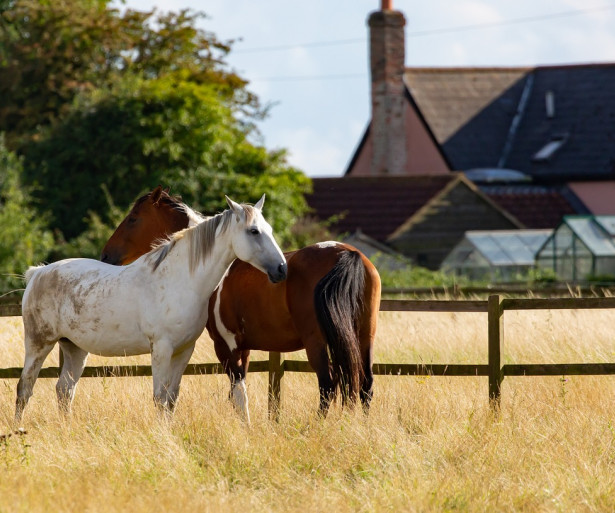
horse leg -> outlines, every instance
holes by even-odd
[[[371,275],[371,285],[367,288],[372,292],[371,296],[365,298],[364,303],[364,308],[360,323],[359,336],[360,349],[363,369],[363,377],[360,392],[360,397],[364,413],[368,413],[373,395],[373,346],[376,336],[380,299],[380,288],[378,276]]]
[[[335,395],[335,388],[331,373],[327,348],[321,343],[317,344],[308,342],[305,346],[308,360],[317,375],[319,386],[319,394],[320,398],[319,407],[319,414],[325,417],[328,411],[331,402]]]
[[[235,340],[233,334],[228,334],[230,341],[220,336],[214,336],[214,346],[217,356],[229,378],[231,386],[229,394],[229,399],[239,413],[242,419],[248,424],[250,424],[250,420],[247,390],[245,382],[245,377],[249,363],[249,350],[241,350],[237,349]],[[232,343],[234,349],[230,349]]]
[[[46,358],[55,345],[55,340],[53,343],[36,341],[26,333],[25,340],[25,357],[23,370],[17,386],[17,391],[15,417],[15,424],[19,424],[22,420],[23,412],[33,392],[33,388],[41,368]]]
[[[250,351],[248,350],[244,350],[242,351],[241,352],[241,360],[245,374],[247,375],[249,364],[250,355]]]
[[[179,397],[180,385],[183,374],[194,350],[195,343],[194,341],[191,345],[180,352],[174,354],[171,361],[171,372],[169,380],[167,406],[170,412],[174,411]]]
[[[183,373],[191,356],[195,346],[194,342],[181,351],[174,353],[170,344],[159,341],[152,345],[152,371],[154,390],[154,401],[160,411],[165,411],[172,414],[178,400],[180,384]]]
[[[360,391],[360,397],[365,415],[369,412],[370,404],[373,397],[373,380],[374,382],[373,373],[373,350],[371,342],[367,348],[362,348],[363,378]]]
[[[231,381],[231,390],[229,396],[232,403],[239,413],[244,422],[249,425],[250,423],[249,404],[245,379],[249,364],[249,360],[250,350],[244,350],[242,351],[236,350],[231,353],[236,357],[230,359],[227,372]]]
[[[363,369],[363,378],[360,391],[360,397],[362,404],[364,413],[368,413],[373,395],[373,347],[376,336],[379,315],[381,295],[381,284],[377,269],[364,257],[363,261],[365,268],[365,276],[366,280],[362,314],[360,318],[359,337],[360,347]]]
[[[246,385],[245,380],[245,372],[242,365],[234,365],[229,375],[231,382],[231,388],[229,396],[233,405],[239,413],[244,422],[249,425],[250,423],[249,405]]]
[[[60,411],[65,415],[69,414],[78,381],[83,373],[89,353],[78,347],[69,340],[64,338],[59,341],[62,352],[64,362],[61,371],[59,379],[56,385],[56,390]]]

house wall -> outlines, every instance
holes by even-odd
[[[445,194],[431,202],[426,209],[412,219],[412,223],[393,235],[387,242],[393,248],[413,260],[416,264],[433,270],[437,270],[445,258],[457,244],[461,241],[468,230],[492,230],[513,229],[517,228],[514,223],[495,207],[487,202],[478,194],[462,182],[460,182]]]
[[[406,158],[405,175],[439,175],[451,173],[449,169],[433,140],[425,128],[421,120],[408,101],[404,101],[404,121],[407,135],[406,142]],[[359,150],[359,154],[347,176],[370,176],[372,167],[373,151],[373,129],[370,129],[365,142]]]
[[[615,215],[615,181],[601,181],[597,182],[573,182],[567,184],[572,190],[594,215]]]

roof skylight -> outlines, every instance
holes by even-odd
[[[568,139],[568,134],[561,134],[559,135],[553,136],[551,140],[547,143],[537,152],[533,155],[532,160],[536,162],[542,162],[549,161],[561,147],[565,144]]]

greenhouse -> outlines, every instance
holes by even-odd
[[[562,222],[554,231],[537,253],[536,262],[539,268],[550,269],[555,272],[559,280],[568,281],[584,281],[590,279],[602,278],[606,280],[612,280],[615,275],[615,216],[565,216]]]
[[[545,243],[552,233],[552,230],[531,229],[533,230],[470,231],[466,232],[464,237],[444,260],[441,267],[443,271],[465,276],[473,280],[488,280],[492,282],[506,282],[515,281],[521,275],[526,275],[535,265],[535,256],[537,252]]]

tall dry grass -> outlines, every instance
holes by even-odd
[[[507,378],[503,384],[502,415],[494,417],[487,404],[487,378],[376,377],[373,406],[369,417],[335,407],[324,421],[316,416],[317,390],[315,375],[287,374],[284,378],[280,423],[267,420],[266,374],[248,376],[252,427],[244,426],[226,399],[229,385],[225,376],[184,377],[179,407],[170,422],[157,417],[151,398],[151,378],[82,379],[70,418],[62,419],[56,410],[54,380],[39,380],[24,419],[25,435],[14,435],[0,443],[0,512],[77,511],[224,511],[228,510],[281,511],[611,511],[615,510],[615,434],[614,411],[615,380],[611,377]],[[603,311],[506,312],[504,361],[521,363],[614,361],[613,329],[615,312]],[[486,314],[382,313],[374,359],[385,362],[487,363]],[[0,367],[20,366],[24,354],[20,318],[0,320]],[[0,434],[11,429],[16,380],[0,380]],[[216,361],[210,341],[205,335],[199,342],[193,361]],[[92,357],[90,366],[109,361]]]

